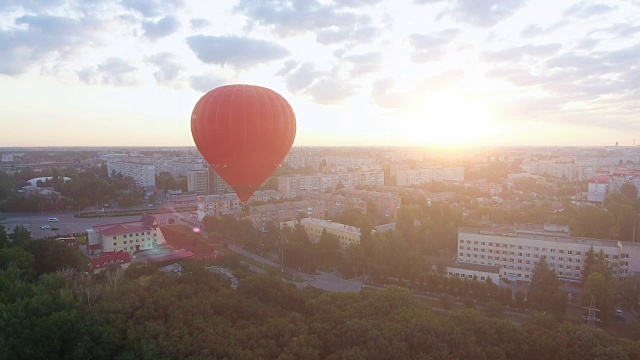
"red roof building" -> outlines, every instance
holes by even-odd
[[[102,271],[107,268],[112,267],[120,267],[124,268],[128,267],[131,262],[131,255],[127,252],[102,252],[98,257],[90,259],[91,263],[91,268],[94,272],[98,272]]]
[[[101,252],[119,252],[123,251],[132,254],[139,251],[149,250],[155,246],[165,244],[166,242],[155,217],[145,214],[140,221],[103,225],[95,225],[92,230],[87,230],[88,245],[88,249],[91,254],[97,254]]]

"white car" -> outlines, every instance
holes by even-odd
[[[50,229],[50,226],[48,225],[44,225],[39,227],[42,228],[40,229],[46,230]]]

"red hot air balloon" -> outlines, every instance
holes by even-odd
[[[246,203],[255,191],[276,169],[288,153],[294,141],[296,132],[296,121],[294,113],[290,105],[281,95],[270,89],[258,86],[246,85],[228,85],[213,89],[200,98],[193,110],[191,120],[192,135],[197,148],[214,170],[233,188],[240,199]]]

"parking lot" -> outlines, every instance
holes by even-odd
[[[138,215],[134,216],[103,218],[74,218],[74,213],[59,213],[55,214],[39,214],[21,215],[1,214],[0,218],[5,218],[4,220],[0,220],[0,224],[6,228],[8,233],[11,233],[16,226],[21,225],[25,226],[31,233],[34,239],[49,237],[56,235],[62,235],[76,233],[82,233],[96,225],[111,224],[123,222],[136,221],[142,217]],[[47,225],[50,227],[57,227],[57,230],[47,229],[40,228]],[[49,222],[48,219],[53,217],[57,218],[59,222]]]

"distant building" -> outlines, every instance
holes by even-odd
[[[606,196],[607,196],[609,185],[609,178],[601,176],[602,177],[596,177],[589,179],[588,184],[587,200],[590,202],[603,203]]]
[[[365,208],[366,212],[376,214],[376,215],[389,221],[395,221],[396,219],[398,209],[401,207],[401,197],[395,193],[391,192],[386,192],[351,189],[345,189],[340,191],[340,193],[360,199],[371,205]]]
[[[239,218],[244,207],[244,205],[235,193],[231,194],[216,194],[204,196],[200,196],[198,199],[198,207],[197,209],[198,219],[202,219],[206,216],[210,216],[219,217],[227,215],[232,215]]]
[[[384,175],[383,171],[370,171],[366,172],[350,172],[326,174],[308,175],[290,175],[278,177],[278,188],[285,198],[300,196],[309,193],[320,193],[335,189],[341,186],[345,188],[354,188],[358,185],[380,186],[384,185]]]
[[[207,170],[187,170],[187,180],[188,192],[193,193],[197,195],[204,195],[209,194],[209,183],[208,174]]]
[[[112,252],[127,252],[132,254],[138,251],[148,250],[157,245],[165,244],[166,242],[155,217],[145,214],[140,221],[128,222],[105,225],[95,225],[93,229],[87,230],[87,246],[90,254],[96,254]]]
[[[455,181],[460,182],[464,181],[464,167],[447,167],[434,166],[430,167],[415,169],[396,169],[396,182],[398,186],[420,185],[424,183],[450,181]]]
[[[254,205],[249,207],[249,219],[252,223],[254,227],[261,229],[265,229],[267,222],[272,222],[276,224],[293,220],[310,217],[324,219],[327,207],[324,203],[316,200],[304,200],[302,201],[287,202],[259,205]]]
[[[138,186],[145,187],[155,186],[155,165],[145,164],[127,161],[108,161],[107,164],[108,172],[108,176],[111,177],[115,174],[121,174],[126,177],[132,177]]]
[[[314,218],[305,218],[300,221],[307,233],[310,241],[316,243],[319,241],[323,231],[336,236],[340,243],[341,247],[345,248],[351,245],[360,243],[361,230],[359,228],[347,225]],[[296,221],[290,221],[285,223],[291,227],[295,226]]]

